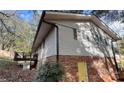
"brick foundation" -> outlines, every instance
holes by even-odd
[[[77,63],[83,61],[83,62],[85,61],[87,65],[88,81],[91,82],[108,82],[117,81],[116,74],[115,76],[116,71],[115,64],[113,58],[107,57],[99,57],[93,56],[95,57],[85,56],[74,56],[64,55],[60,55],[59,58],[59,62],[61,62],[61,63],[64,67],[64,68],[66,75],[66,80],[64,81],[71,82],[75,82],[79,81],[78,78],[78,72]],[[50,56],[52,57],[47,57],[47,58],[46,62],[55,61],[56,61],[56,56]]]

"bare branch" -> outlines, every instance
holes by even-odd
[[[2,16],[10,17],[15,15],[16,14],[16,10],[14,13],[10,14],[2,12],[0,12],[0,14],[4,15]]]

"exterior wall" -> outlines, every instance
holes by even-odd
[[[37,52],[38,52],[38,66],[40,66],[40,64],[45,62],[46,58],[47,57],[51,56],[56,55],[56,33],[55,28],[54,30],[50,32],[45,40],[45,41],[46,42],[42,43]]]
[[[113,58],[111,57],[105,57],[107,58],[95,56],[94,57],[86,56],[67,56],[67,55],[65,56],[61,55],[60,57],[59,55],[59,60],[60,62],[64,67],[66,79],[64,80],[67,82],[75,82],[79,81],[78,76],[78,70],[77,66],[78,62],[86,62],[87,66],[88,80],[90,82],[110,82],[117,81],[116,70]],[[54,61],[56,60],[56,56],[50,56],[52,57],[48,57],[46,61],[47,62]]]
[[[93,82],[100,81],[105,81],[107,82],[112,81],[116,81],[117,79],[115,73],[116,75],[116,70],[113,58],[113,55],[111,45],[111,38],[107,35],[99,28],[90,22],[56,22],[58,21],[54,22],[57,23],[62,24],[67,26],[72,27],[72,28],[65,27],[60,25],[58,25],[59,27],[59,62],[64,66],[66,75],[66,80],[64,81],[78,81],[78,74],[77,63],[83,61],[85,61],[87,65],[88,79],[88,80]],[[38,66],[40,66],[42,62],[43,65],[45,62],[56,61],[56,31],[54,30],[55,31],[51,31],[45,40],[45,45],[42,44],[40,48],[39,46],[38,53],[38,61],[39,59]],[[74,39],[74,32],[73,34],[74,29],[71,29],[74,28],[77,29],[77,40]],[[104,39],[105,39],[108,41],[108,45],[105,45]],[[102,39],[101,42],[99,37],[103,38]]]
[[[71,27],[76,28],[77,30],[77,40],[74,39],[74,35],[73,30],[74,29],[66,27],[59,25],[58,24],[59,28],[59,51],[60,55],[73,55],[90,56],[98,56],[102,57],[106,56],[109,57],[113,57],[113,55],[111,45],[111,38],[106,34],[99,28],[94,25],[93,23],[89,22],[76,22],[72,21],[68,22],[69,21],[65,22],[66,21],[62,22],[56,22],[58,21],[54,22],[57,23]],[[110,44],[106,46],[104,41],[100,41],[100,39],[97,39],[96,36],[97,35],[103,39],[103,40],[106,39],[106,41]]]
[[[56,55],[56,31],[54,30],[55,31],[51,31],[45,40],[45,48],[44,46],[45,51],[45,55],[46,57],[54,55]]]
[[[106,34],[99,28],[94,25],[93,23],[89,22],[78,22],[72,21],[68,22],[60,22],[56,21],[55,23],[63,24],[67,26],[72,27],[77,29],[77,40],[74,39],[74,33],[72,28],[65,27],[60,25],[58,25],[59,27],[59,54],[62,55],[67,55],[88,56],[92,56],[109,57],[113,57],[113,54],[111,46],[111,38]],[[50,32],[48,36],[46,37],[45,42],[44,49],[42,43],[38,50],[39,57],[38,57],[40,61],[43,58],[51,56],[56,55],[56,29],[54,29],[54,30]],[[105,42],[100,40],[99,38],[96,38],[96,35],[101,37],[103,41],[105,38],[108,43],[108,45],[105,45]]]

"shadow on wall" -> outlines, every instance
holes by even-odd
[[[92,79],[94,78],[94,80],[93,80],[91,81],[112,81],[116,80],[115,71],[116,71],[115,69],[115,65],[110,57],[111,57],[111,56],[108,49],[106,48],[108,47],[100,42],[98,42],[96,40],[97,38],[98,40],[99,41],[99,39],[103,39],[100,41],[104,40],[103,37],[99,31],[98,27],[95,32],[95,30],[93,24],[92,26],[91,24],[90,29],[93,39],[89,39],[91,38],[87,36],[89,38],[85,38],[88,40],[85,42],[88,42],[92,44],[92,45],[96,45],[96,47],[104,56],[104,58],[100,57],[102,58],[96,58],[98,57],[94,58],[93,55],[94,55],[92,51],[90,52],[88,45],[87,45],[81,40],[80,39],[82,38],[79,38],[80,45],[83,50],[83,51],[81,49],[81,52],[85,52],[86,53],[91,56],[91,57],[88,59],[86,60],[88,64],[87,64],[89,72],[90,74],[91,72],[91,75]],[[90,70],[92,67],[92,71],[90,72]],[[89,63],[89,59],[92,61],[90,62]],[[97,78],[100,80],[96,80]]]

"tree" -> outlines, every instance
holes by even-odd
[[[101,17],[105,17],[105,20],[112,21],[121,21],[123,24],[124,20],[124,10],[93,10],[91,14],[93,14],[101,18]]]
[[[20,14],[19,14],[15,11],[1,11],[0,14],[0,49],[5,50],[11,50],[21,52],[30,52],[35,33],[37,28],[38,20],[36,22],[35,20],[39,18],[40,18],[39,14],[37,17],[37,11],[34,12],[34,16],[33,16],[34,18],[29,22],[26,21],[20,18]]]
[[[23,26],[22,31],[17,31],[16,33],[21,35],[21,38],[16,38],[15,44],[16,44],[15,50],[19,52],[30,52],[31,50],[32,44],[34,39],[35,31],[31,30],[34,29],[26,22],[22,22],[21,24],[22,28]]]
[[[1,16],[0,23],[0,48],[3,50],[10,50],[10,48],[14,46],[15,36],[15,34],[11,31],[14,30],[15,27],[13,26],[9,26],[5,23],[8,22],[7,19],[7,18],[11,16],[0,12]],[[2,18],[3,18],[3,19],[2,20]]]

